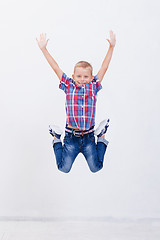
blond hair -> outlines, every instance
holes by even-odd
[[[74,74],[77,67],[80,67],[85,68],[89,67],[91,70],[91,76],[92,74],[93,68],[91,64],[85,61],[80,61],[77,63],[76,64],[74,68]]]

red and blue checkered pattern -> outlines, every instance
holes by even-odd
[[[81,130],[87,130],[91,127],[95,125],[95,114],[97,95],[98,91],[102,88],[102,86],[97,76],[98,75],[95,75],[92,81],[88,83],[78,86],[73,79],[68,77],[65,73],[63,73],[61,81],[59,85],[59,88],[63,90],[66,94],[66,100],[65,104],[66,112],[66,123]]]

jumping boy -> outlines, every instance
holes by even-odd
[[[70,79],[60,68],[57,63],[49,53],[46,48],[49,39],[46,41],[46,34],[40,34],[40,41],[36,38],[39,47],[50,65],[58,77],[60,81],[59,88],[65,92],[66,96],[66,101],[65,105],[66,109],[66,123],[64,141],[63,147],[60,139],[62,131],[58,126],[52,125],[49,126],[49,132],[54,138],[52,143],[54,151],[56,158],[57,166],[59,170],[65,173],[69,172],[78,154],[81,152],[85,157],[89,167],[92,172],[96,172],[100,170],[103,166],[104,157],[108,143],[108,142],[105,138],[105,134],[109,125],[109,118],[102,121],[96,130],[94,130],[95,122],[95,114],[97,95],[98,91],[102,88],[101,82],[108,68],[113,52],[116,42],[115,34],[110,30],[110,39],[106,39],[110,43],[108,51],[106,55],[99,71],[94,77],[92,74],[92,68],[91,64],[85,61],[81,61],[76,64],[74,68],[74,73]],[[95,134],[97,137],[97,145],[95,142]]]

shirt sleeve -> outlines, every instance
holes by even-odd
[[[59,86],[60,90],[61,89],[66,93],[67,93],[67,89],[69,85],[72,80],[73,79],[69,78],[63,71],[63,73]]]
[[[102,88],[102,86],[100,82],[98,77],[96,76],[98,75],[95,75],[92,81],[93,85],[94,83],[95,91],[96,95],[97,94],[99,90],[103,89]]]

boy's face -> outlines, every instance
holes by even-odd
[[[92,80],[94,76],[92,76],[91,71],[92,70],[88,67],[86,68],[80,67],[76,67],[75,72],[72,76],[73,79],[78,86],[82,86],[80,85],[88,83],[91,81],[92,81]]]

